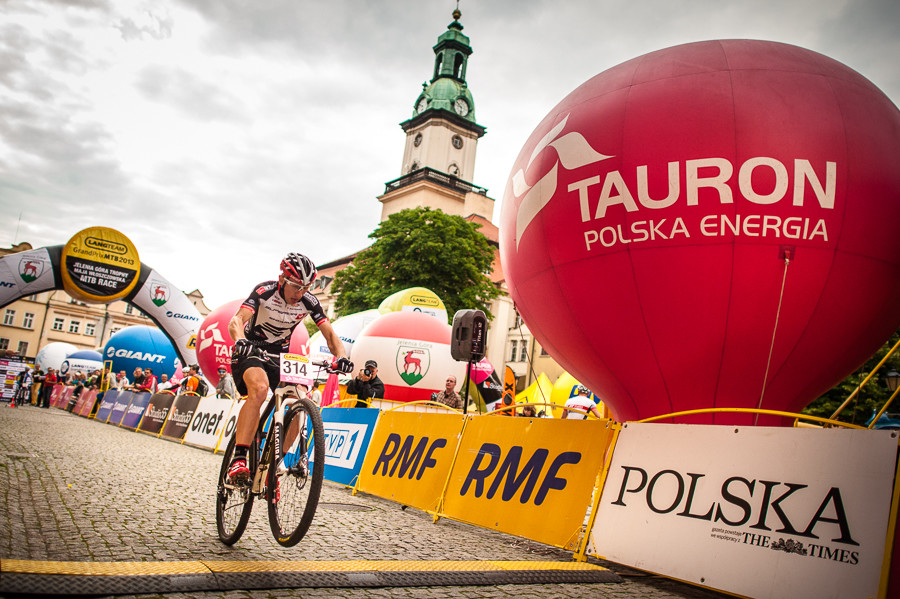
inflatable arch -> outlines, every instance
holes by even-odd
[[[0,307],[26,296],[60,288],[75,298],[90,303],[109,303],[121,299],[143,311],[169,338],[183,363],[188,364],[196,363],[197,334],[202,318],[187,296],[154,269],[141,262],[133,245],[125,236],[113,229],[94,227],[79,232],[64,245],[46,247],[4,256],[0,260]]]

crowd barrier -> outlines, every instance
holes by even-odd
[[[762,598],[789,596],[886,597],[898,590],[890,578],[895,543],[900,477],[898,466],[898,431],[827,428],[787,428],[645,423],[619,424],[609,420],[565,420],[464,414],[429,401],[404,404],[376,400],[377,409],[343,408],[344,401],[322,409],[326,440],[325,479],[422,510],[436,519],[448,518],[571,550],[575,559],[600,558],[731,594]],[[96,392],[86,391],[71,410],[80,416],[220,453],[232,435],[242,402],[193,394],[106,392],[94,410]],[[53,405],[65,408],[69,402],[64,389],[54,390]]]

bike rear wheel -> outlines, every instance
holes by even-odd
[[[301,398],[286,414],[279,444],[282,449],[283,459],[279,459],[272,451],[272,462],[268,470],[267,491],[266,495],[271,530],[277,542],[286,547],[296,545],[308,531],[316,511],[323,481],[325,445],[323,425],[318,407],[309,398]],[[298,433],[288,447],[285,443],[293,425]]]
[[[232,545],[240,539],[246,528],[250,515],[254,498],[249,485],[238,487],[226,484],[227,474],[233,457],[236,439],[232,437],[224,454],[217,485],[216,510],[216,521],[219,538],[225,545]]]

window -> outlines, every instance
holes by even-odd
[[[22,327],[32,330],[34,321],[35,314],[26,312],[24,315]]]
[[[62,318],[55,318],[52,326],[52,330],[57,331],[62,331],[64,328],[64,319]]]
[[[114,335],[115,334],[121,330],[121,329],[117,327],[114,327],[110,329],[110,336]]]
[[[509,361],[514,362],[518,361],[518,354],[517,350],[518,346],[518,340],[511,340],[511,348],[510,357]]]
[[[69,329],[69,333],[79,333],[80,325],[80,321],[73,320],[71,321],[70,322]]]
[[[520,356],[519,361],[527,361],[528,343],[526,340],[522,340],[520,347]]]
[[[133,312],[133,306],[130,304],[126,304],[125,308],[124,310],[125,314],[132,314]]]
[[[96,324],[94,323],[86,323],[85,328],[85,333],[83,334],[90,336],[94,336],[95,334],[95,330]]]
[[[541,347],[540,354],[542,356],[549,356],[549,354],[545,348]]]
[[[27,355],[28,346],[28,342],[22,341],[21,340],[18,344],[18,350],[17,350],[19,355],[23,356]]]
[[[16,311],[13,309],[6,309],[4,316],[3,324],[12,326],[14,323]]]
[[[9,339],[5,338],[0,338],[0,350],[4,350],[8,349],[9,345]]]

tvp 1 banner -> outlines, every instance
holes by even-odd
[[[365,492],[427,511],[436,511],[453,461],[460,432],[463,427],[465,417],[457,414],[431,414],[411,412],[387,412],[381,415],[367,452],[360,475],[358,488]]]
[[[380,412],[376,410],[349,408],[328,408],[321,411],[325,435],[325,459],[324,478],[330,481],[350,486],[355,484],[365,458]]]
[[[583,524],[591,499],[591,493],[613,433],[607,420],[566,420],[495,417],[471,417],[463,434],[444,503],[444,513],[452,518],[559,547],[571,546]]]
[[[178,440],[183,440],[201,398],[195,394],[190,393],[177,396],[174,402],[170,413],[163,428],[160,436]]]
[[[175,395],[165,392],[160,392],[152,395],[144,415],[139,424],[137,431],[159,436],[164,426],[169,414],[169,412],[175,400]]]
[[[184,443],[198,447],[215,450],[227,422],[227,418],[235,401],[231,399],[211,397],[201,398],[195,411],[189,427],[184,436]]]
[[[620,433],[590,538],[592,548],[606,559],[732,593],[761,599],[781,597],[877,597],[884,555],[898,447],[898,431],[679,425],[628,423]]]

